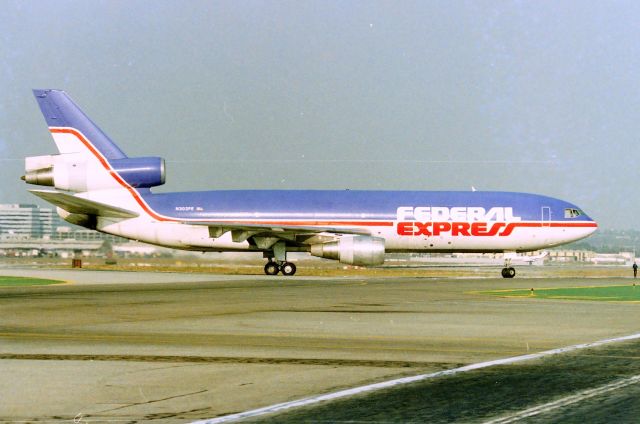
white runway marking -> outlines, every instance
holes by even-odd
[[[640,333],[631,335],[565,347],[536,353],[478,363],[443,371],[396,379],[340,391],[282,403],[216,418],[196,421],[192,424],[214,424],[225,423],[287,410],[360,394],[389,388],[410,383],[447,376],[498,365],[505,365],[542,358],[548,356],[566,353],[578,350],[597,347],[608,344],[640,339]]]
[[[612,383],[592,389],[585,390],[576,394],[572,395],[544,404],[521,411],[516,413],[485,422],[485,424],[506,424],[515,422],[525,418],[530,417],[554,410],[563,407],[571,405],[596,396],[620,389],[624,388],[630,385],[640,383],[640,374],[629,378],[618,380]]]

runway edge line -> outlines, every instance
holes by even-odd
[[[542,358],[548,356],[561,354],[583,349],[593,348],[608,344],[640,339],[640,333],[630,335],[575,345],[524,355],[472,364],[457,368],[432,373],[400,378],[325,394],[319,395],[273,405],[238,413],[223,416],[215,418],[195,421],[191,424],[219,424],[274,413],[327,401],[334,400],[364,393],[371,392],[425,380],[448,376],[493,366],[510,364]]]

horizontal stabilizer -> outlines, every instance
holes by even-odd
[[[102,203],[78,197],[62,192],[46,190],[28,190],[33,194],[65,210],[70,213],[100,216],[104,217],[123,218],[133,218],[139,216],[138,213]]]

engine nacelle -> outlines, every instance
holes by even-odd
[[[115,188],[119,187],[119,183],[115,180],[100,162],[82,154],[71,153],[67,154],[27,157],[25,161],[25,175],[21,178],[30,184],[55,187],[62,190],[81,192],[92,190]],[[135,188],[149,188],[164,184],[166,172],[164,160],[159,157],[142,157],[136,158],[111,159],[109,163],[122,179]]]
[[[346,264],[367,266],[380,265],[384,263],[385,245],[385,241],[383,238],[367,236],[350,236],[343,236],[337,241],[313,245],[311,247],[311,255],[324,258],[337,260]]]
[[[148,188],[163,185],[166,177],[165,162],[163,158],[157,157],[140,157],[138,158],[130,158],[111,160],[110,163],[114,169],[128,184],[135,188]]]

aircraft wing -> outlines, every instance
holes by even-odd
[[[370,235],[370,231],[360,228],[324,226],[303,226],[291,225],[269,224],[250,224],[240,221],[236,222],[232,221],[183,221],[182,224],[199,225],[207,226],[211,228],[223,228],[227,230],[263,231],[277,233],[280,232],[289,232],[313,234],[325,232],[329,233],[342,234]]]
[[[300,238],[305,239],[323,233],[327,233],[338,236],[347,234],[356,235],[370,235],[369,231],[365,229],[357,228],[325,226],[303,226],[271,224],[249,224],[241,222],[225,221],[204,221],[200,222],[186,221],[183,224],[208,226],[210,237],[216,238],[230,231],[234,242],[242,242],[251,237],[262,248],[266,248],[273,244],[276,240],[281,240],[300,241]]]
[[[306,226],[271,224],[252,224],[239,221],[183,221],[184,224],[207,226],[211,238],[217,238],[230,231],[233,242],[243,242],[250,238],[261,248],[270,248],[277,240],[286,240],[296,242],[302,242],[322,233],[338,236],[347,234],[362,235],[370,235],[369,231],[365,229],[344,227],[322,226]],[[135,212],[98,202],[82,198],[58,191],[42,190],[29,190],[35,195],[71,213],[118,218],[133,218],[139,215]]]
[[[71,213],[101,216],[105,217],[124,218],[133,218],[138,216],[138,213],[102,203],[78,197],[62,192],[47,190],[29,190],[30,192],[46,201],[55,205]]]
[[[357,228],[326,226],[306,226],[271,224],[251,224],[240,221],[183,221],[183,224],[208,226],[211,237],[216,238],[227,232],[231,231],[234,241],[243,241],[250,237],[259,238],[272,238],[292,240],[299,236],[310,236],[322,233],[326,233],[338,235],[348,234],[361,235],[370,235],[369,230]],[[63,192],[48,190],[29,190],[35,195],[71,213],[120,218],[133,218],[140,215],[136,212],[71,195]]]

